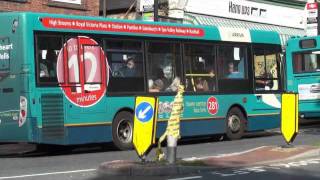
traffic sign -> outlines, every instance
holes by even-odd
[[[281,132],[286,142],[289,144],[293,142],[298,132],[298,94],[294,93],[283,93],[281,99]]]
[[[143,102],[137,106],[136,109],[136,114],[135,114],[139,121],[140,120],[142,122],[146,122],[150,121],[153,116],[154,110],[154,106],[151,104],[147,102]]]
[[[157,98],[153,97],[143,97],[140,96],[136,97],[135,105],[135,109],[133,136],[133,144],[135,149],[137,153],[140,158],[143,158],[150,149],[150,148],[155,142],[156,123],[157,113],[157,104],[158,106]]]

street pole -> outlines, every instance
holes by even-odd
[[[176,163],[177,151],[177,138],[173,137],[175,136],[169,135],[167,137],[167,160],[169,164],[174,164]]]
[[[159,0],[154,0],[154,21],[159,21],[158,11],[159,5]]]
[[[107,6],[106,8],[107,0],[103,0],[103,17],[106,17],[106,10]]]

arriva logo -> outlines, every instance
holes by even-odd
[[[243,38],[244,36],[244,34],[242,33],[234,32],[233,34],[232,32],[232,37],[234,37]]]

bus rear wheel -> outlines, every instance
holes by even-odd
[[[235,140],[239,139],[244,135],[245,129],[245,125],[246,119],[243,113],[239,108],[235,107],[234,107],[230,109],[227,115],[226,121],[227,131],[226,129],[226,134],[227,138],[231,140]]]
[[[133,115],[131,112],[125,111],[121,111],[123,112],[118,113],[115,118],[112,125],[112,132],[113,142],[118,149],[123,150],[128,150],[133,148],[132,140],[133,134]]]

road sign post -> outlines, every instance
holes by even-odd
[[[291,144],[294,140],[298,132],[298,94],[296,93],[283,93],[281,97],[281,132],[283,137],[287,144]]]
[[[157,108],[158,102],[157,98],[153,97],[145,97],[137,96],[136,99],[135,104],[134,119],[133,140],[133,144],[136,151],[139,157],[144,161],[146,156],[149,151],[151,147],[155,142],[156,125],[157,113]]]

